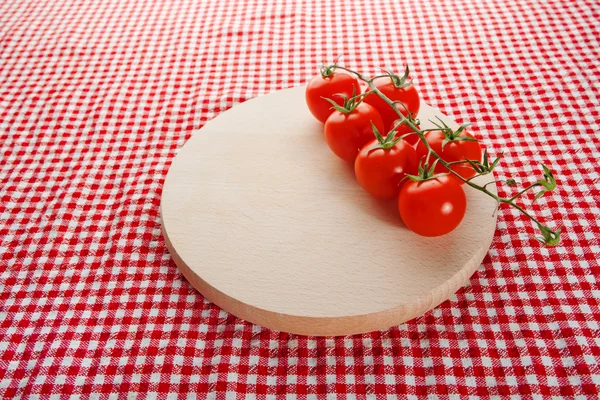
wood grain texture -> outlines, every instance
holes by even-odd
[[[460,226],[450,234],[436,238],[421,237],[404,228],[394,202],[382,202],[372,199],[355,181],[352,167],[333,155],[324,141],[321,124],[314,120],[304,105],[304,87],[284,90],[248,101],[229,110],[207,124],[189,140],[176,157],[166,178],[161,201],[163,232],[172,257],[183,274],[206,298],[240,318],[277,330],[310,335],[346,335],[387,328],[418,316],[445,300],[467,282],[486,254],[495,232],[494,200],[467,187],[468,206],[466,215]],[[451,126],[457,126],[449,118],[424,104],[420,113],[423,128],[431,127],[427,121],[437,115]]]

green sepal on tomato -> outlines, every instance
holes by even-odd
[[[325,123],[334,110],[331,105],[323,98],[333,99],[338,105],[343,106],[343,100],[341,95],[345,96],[349,98],[355,94],[359,94],[361,90],[358,79],[346,73],[335,71],[335,65],[326,67],[322,67],[319,75],[315,76],[308,84],[305,93],[305,99],[309,110],[316,119],[323,123]]]
[[[373,82],[376,88],[387,97],[394,102],[400,102],[397,106],[398,110],[404,115],[410,114],[417,115],[420,108],[420,98],[416,89],[409,78],[409,69],[407,65],[404,75],[400,77],[388,70],[388,75],[382,77],[376,78]],[[375,93],[371,91],[365,97],[364,101],[370,104],[378,110],[383,120],[386,132],[390,130],[393,126],[394,121],[398,120],[398,115],[390,105],[389,105]]]
[[[396,132],[396,137],[403,137],[403,141],[404,140],[413,146],[416,146],[420,141],[419,137],[407,124],[402,122],[399,118],[398,120],[394,121],[392,125],[393,128]],[[420,129],[420,124],[415,115],[410,114],[405,117],[408,119],[414,124],[417,129]]]
[[[427,142],[434,151],[447,163],[465,161],[450,166],[451,169],[465,179],[473,177],[476,173],[472,166],[464,160],[481,161],[482,157],[482,149],[478,140],[465,130],[467,125],[461,126],[455,131],[444,124],[439,128],[441,129],[428,132],[425,135]],[[425,162],[427,157],[428,151],[424,143],[419,141],[416,146],[417,155],[419,160]],[[435,173],[443,173],[449,170],[438,162],[435,168]],[[458,182],[463,183],[463,181],[455,177]]]
[[[354,162],[358,153],[365,145],[373,140],[373,131],[372,124],[378,129],[383,130],[383,122],[378,112],[370,105],[354,98],[349,99],[344,96],[344,106],[338,106],[332,99],[327,99],[332,105],[335,110],[328,118],[324,127],[324,134],[327,142],[332,152],[342,159],[349,162]]]
[[[409,144],[403,140],[395,137],[395,131],[391,130],[384,139],[377,128],[372,126],[376,139],[365,145],[356,158],[354,166],[356,178],[362,188],[375,198],[383,200],[390,200],[397,197],[405,181],[406,175],[417,173],[417,157],[415,149]]]

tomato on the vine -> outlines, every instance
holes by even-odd
[[[408,80],[409,74],[409,69],[407,65],[404,76],[400,77],[389,71],[387,76],[377,78],[373,82],[376,88],[392,101],[402,103],[397,105],[398,110],[404,115],[410,114],[417,115],[420,108],[420,98],[416,89],[410,80]],[[398,115],[389,104],[388,104],[375,93],[372,91],[365,97],[365,101],[375,107],[379,112],[384,122],[386,131],[392,128],[393,122],[398,119]]]
[[[482,151],[480,143],[470,134],[464,130],[466,126],[462,126],[455,131],[444,125],[440,130],[430,131],[425,136],[428,143],[431,147],[444,161],[449,162],[463,161],[466,159],[476,161],[481,161],[482,155]],[[469,163],[465,162],[452,165],[450,168],[466,179],[473,177],[477,173]],[[416,148],[417,153],[419,160],[425,160],[428,150],[423,142],[418,142]],[[441,163],[437,163],[434,173],[442,173],[448,171]],[[462,183],[457,177],[456,179]]]
[[[353,162],[362,147],[373,140],[373,131],[371,123],[375,125],[377,129],[383,130],[383,123],[379,114],[373,107],[366,103],[362,102],[356,103],[345,101],[344,107],[335,106],[335,111],[330,115],[325,124],[324,129],[325,138],[330,148],[337,156],[346,161]]]
[[[475,176],[489,174],[501,159],[501,155],[491,162],[488,154],[471,134],[465,132],[465,125],[454,131],[441,121],[436,130],[421,130],[417,118],[420,107],[420,96],[409,78],[408,66],[401,78],[392,72],[370,79],[359,72],[337,65],[337,61],[332,65],[322,67],[320,75],[311,80],[306,89],[305,98],[309,109],[316,118],[325,124],[325,137],[333,152],[345,160],[352,160],[355,156],[354,169],[357,180],[365,190],[378,199],[397,199],[398,210],[407,227],[420,235],[435,236],[446,234],[459,225],[466,211],[466,197],[462,182]],[[536,199],[555,189],[557,184],[552,171],[542,163],[544,178],[526,187],[511,197],[501,198],[486,189],[488,183],[481,186],[471,179],[467,185],[492,197],[499,203],[507,204],[517,209],[534,222],[542,235],[536,239],[546,246],[556,246],[560,241],[561,227],[553,229],[543,224],[517,204],[518,197],[535,188],[539,188]],[[367,143],[355,154],[366,136],[364,128],[365,121],[370,121],[376,140]],[[339,113],[342,102],[346,103],[351,100],[357,105],[354,110]],[[367,104],[375,109],[381,118],[370,117]],[[516,186],[515,179],[506,179],[506,186]],[[385,140],[378,131],[382,130],[387,133]]]
[[[398,200],[398,207],[400,215],[407,228],[420,235],[432,237],[447,234],[456,228],[462,220],[466,211],[466,196],[464,190],[457,180],[447,175],[443,175],[425,180],[417,181],[409,180],[401,189]]]
[[[374,129],[376,139],[366,145],[359,153],[355,161],[355,175],[360,185],[373,197],[384,200],[390,200],[396,197],[405,181],[405,175],[417,173],[417,160],[416,153],[413,147],[403,140],[395,138],[395,132],[391,131],[384,140],[376,129]]]
[[[334,100],[339,106],[343,105],[343,99],[342,95],[348,98],[361,93],[361,89],[358,79],[348,74],[341,72],[335,72],[335,65],[322,68],[320,74],[311,79],[306,89],[305,97],[308,108],[315,118],[324,123],[334,110],[331,104],[323,98],[328,98]]]
[[[395,120],[392,125],[396,132],[396,137],[400,137],[405,135],[404,140],[413,146],[420,142],[419,136],[407,125],[399,120]],[[413,115],[411,119],[417,129],[421,129],[419,123],[415,120]],[[406,135],[409,134],[411,135]]]

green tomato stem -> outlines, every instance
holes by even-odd
[[[522,190],[510,198],[510,200],[515,200],[522,195],[528,191],[540,185],[539,183],[534,183],[527,187]]]

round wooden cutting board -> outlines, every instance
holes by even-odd
[[[421,315],[445,300],[467,282],[486,254],[495,232],[495,201],[467,187],[468,207],[462,224],[448,235],[431,239],[419,236],[405,228],[398,214],[395,201],[383,202],[372,199],[355,180],[352,166],[338,159],[329,149],[323,137],[322,124],[313,119],[304,103],[304,87],[297,87],[259,97],[236,106],[209,122],[186,143],[173,162],[164,184],[161,203],[163,233],[171,255],[184,276],[209,300],[238,317],[272,329],[307,335],[346,335],[384,329]],[[454,128],[456,124],[438,111],[423,103],[419,116],[424,129],[432,126],[428,121],[438,116]]]

